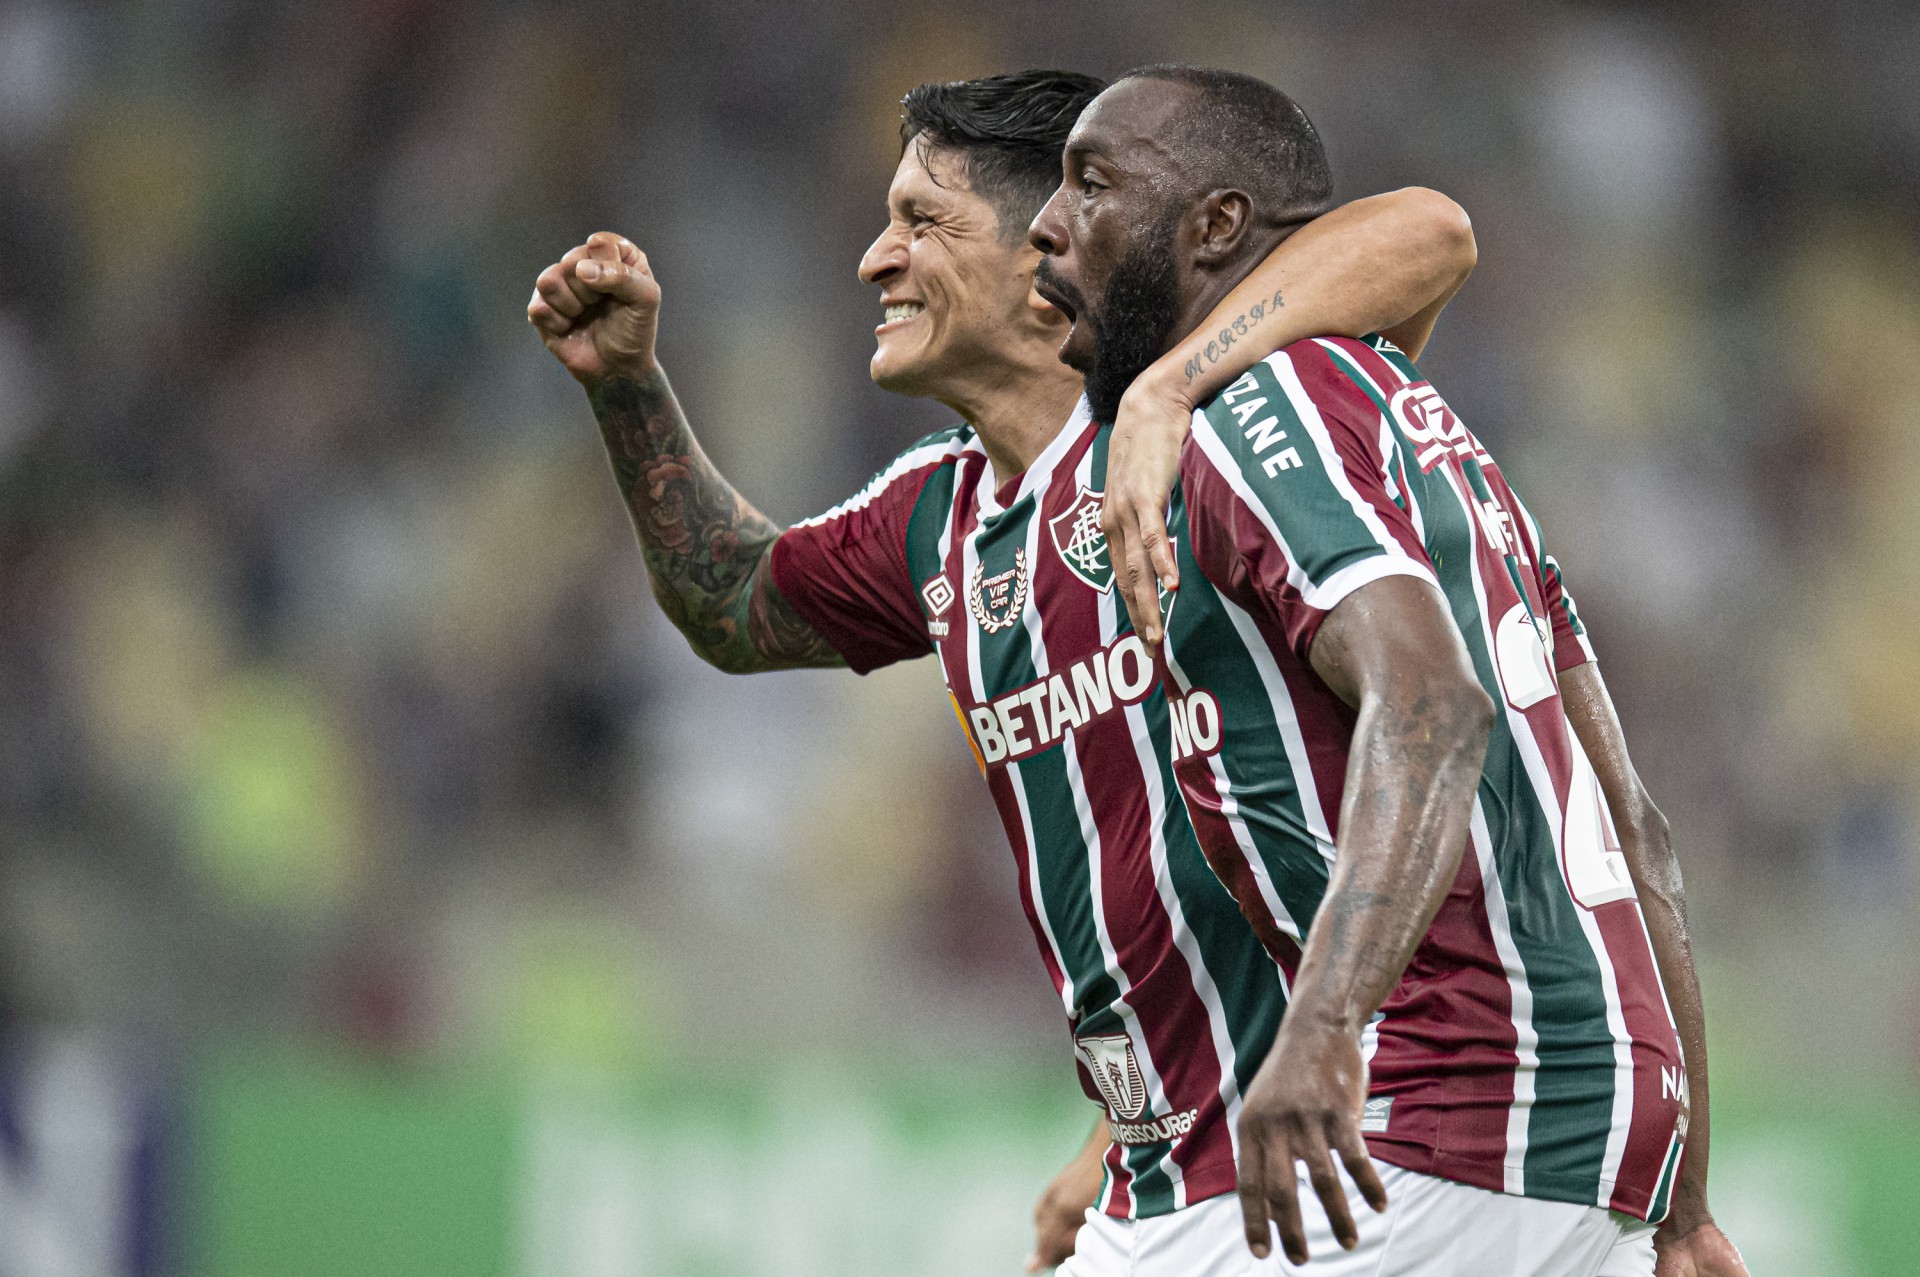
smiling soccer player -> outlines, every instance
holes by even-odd
[[[1168,706],[1152,651],[1126,624],[1098,527],[1108,432],[1080,407],[1081,378],[1055,357],[1069,322],[1031,289],[1038,253],[1026,243],[1027,224],[1058,183],[1062,142],[1100,82],[1056,71],[916,88],[904,101],[903,150],[887,199],[887,224],[859,266],[883,307],[870,372],[883,388],[948,404],[961,422],[912,445],[849,502],[783,531],[736,493],[702,453],[653,355],[661,292],[642,253],[619,235],[597,234],[541,274],[528,313],[549,349],[588,390],[660,604],[705,659],[732,673],[845,664],[862,673],[897,660],[937,655],[1013,848],[1023,904],[1070,1025],[1082,1083],[1108,1120],[1043,1200],[1035,1265],[1060,1260],[1086,1206],[1120,1219],[1162,1217],[1234,1191],[1233,1131],[1243,1092],[1273,1038],[1285,998],[1281,974],[1203,858],[1175,786]],[[1355,334],[1406,321],[1398,335],[1416,347],[1473,263],[1473,242],[1457,207],[1428,191],[1407,191],[1346,205],[1306,227],[1258,270],[1278,304],[1234,356],[1243,368],[1283,343],[1319,332]],[[1245,1264],[1236,1238],[1220,1262]]]

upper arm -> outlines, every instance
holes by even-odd
[[[1352,706],[1368,701],[1398,700],[1436,716],[1447,699],[1492,708],[1473,671],[1472,662],[1443,595],[1432,583],[1400,574],[1376,580],[1352,592],[1331,610],[1311,645],[1308,661],[1328,686]]]
[[[910,450],[850,500],[823,515],[788,528],[773,545],[756,597],[756,611],[763,605],[769,634],[782,625],[818,635],[838,658],[859,673],[933,651],[921,603],[907,565],[906,538],[931,476],[941,468],[937,447]]]

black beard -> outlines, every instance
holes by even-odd
[[[1173,254],[1174,219],[1169,219],[1166,225],[1128,253],[1113,267],[1097,313],[1080,310],[1080,318],[1089,324],[1093,337],[1093,359],[1085,377],[1085,389],[1093,420],[1107,424],[1114,422],[1121,398],[1131,383],[1165,351],[1177,318],[1179,277]]]

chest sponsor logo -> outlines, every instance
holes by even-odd
[[[1152,653],[1138,636],[1129,632],[1109,647],[1085,657],[1046,678],[1038,679],[990,702],[970,707],[965,714],[984,764],[1020,760],[1058,742],[1064,734],[1113,711],[1145,699],[1157,682],[1157,671]]]
[[[1072,507],[1050,520],[1049,528],[1054,546],[1068,569],[1083,582],[1102,594],[1110,592],[1114,577],[1108,545],[1100,523],[1104,493],[1088,491],[1083,485],[1077,491]]]
[[[954,600],[955,594],[951,584],[944,574],[929,579],[922,587],[920,593],[929,617],[928,632],[933,638],[946,638],[949,631],[949,624],[942,616]]]
[[[1014,566],[1009,570],[990,576],[986,575],[984,564],[976,567],[969,584],[967,600],[974,619],[985,632],[994,633],[1018,623],[1025,606],[1029,588],[1028,566],[1024,548],[1015,550]]]
[[[1074,1045],[1114,1117],[1123,1121],[1137,1121],[1146,1111],[1148,1100],[1146,1082],[1130,1037],[1124,1034],[1079,1037]]]

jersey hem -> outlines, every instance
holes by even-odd
[[[1654,1193],[1619,1185],[1605,1202],[1598,1200],[1599,1184],[1597,1178],[1536,1171],[1526,1172],[1526,1192],[1512,1193],[1505,1185],[1505,1166],[1448,1154],[1427,1145],[1395,1141],[1369,1134],[1365,1138],[1370,1153],[1384,1162],[1406,1170],[1509,1195],[1609,1209],[1649,1223]]]
[[[1105,1213],[1113,1219],[1144,1219],[1161,1217],[1237,1191],[1237,1164],[1230,1155],[1226,1159],[1213,1158],[1182,1170],[1182,1184],[1186,1201],[1184,1206],[1169,1206],[1145,1210],[1114,1209],[1111,1204]],[[1126,1195],[1131,1202],[1133,1198],[1130,1190]]]

